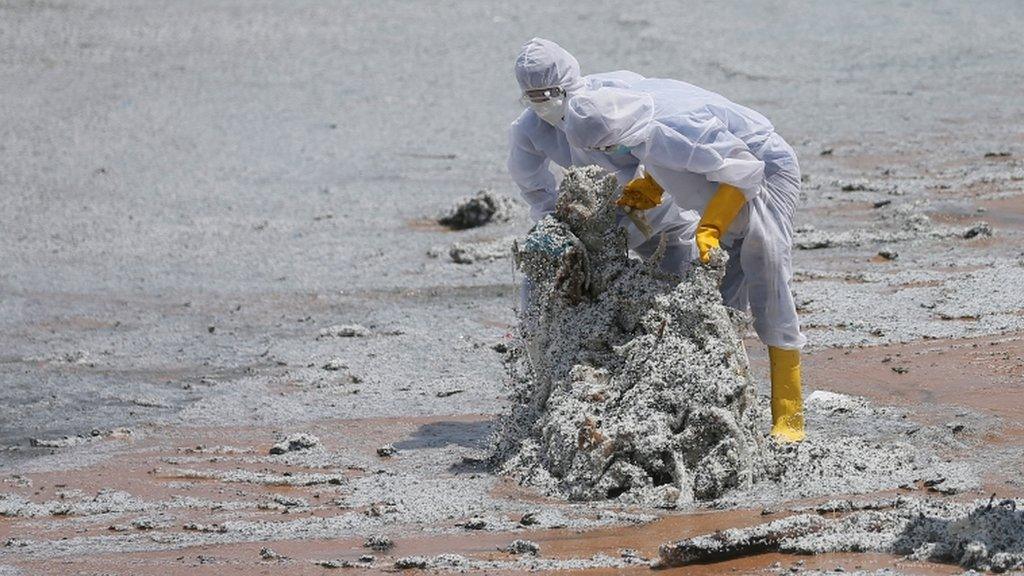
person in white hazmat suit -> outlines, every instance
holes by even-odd
[[[782,441],[796,442],[805,438],[800,379],[800,350],[805,343],[790,288],[791,270],[792,220],[802,181],[796,154],[763,115],[707,90],[676,80],[648,79],[631,84],[630,89],[608,88],[582,93],[570,99],[565,115],[565,131],[572,146],[604,152],[626,151],[643,165],[644,175],[626,185],[619,203],[640,210],[659,203],[664,191],[683,209],[694,209],[702,215],[695,238],[702,262],[708,262],[710,250],[722,247],[730,254],[721,289],[726,306],[751,310],[755,331],[769,349],[772,386],[772,436]]]
[[[555,42],[535,37],[522,47],[515,61],[514,70],[526,109],[510,126],[510,149],[507,164],[510,175],[521,190],[522,197],[529,204],[532,220],[537,221],[554,211],[557,195],[556,177],[551,168],[552,163],[561,167],[597,165],[616,175],[620,185],[632,180],[637,172],[638,160],[630,154],[612,154],[571,146],[563,130],[563,117],[566,104],[572,96],[591,92],[603,87],[626,87],[645,79],[640,75],[626,70],[582,76],[576,59]],[[643,213],[649,228],[645,233],[627,218],[627,213],[620,213],[619,224],[626,229],[629,248],[645,259],[654,254],[664,234],[667,247],[659,266],[664,270],[682,276],[696,257],[696,248],[693,239],[699,218],[697,212],[680,210],[674,203],[667,202]]]

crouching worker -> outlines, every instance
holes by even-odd
[[[633,83],[629,89],[606,88],[573,96],[565,113],[565,131],[572,146],[608,153],[627,153],[643,165],[646,175],[627,184],[620,203],[641,210],[659,201],[666,191],[680,208],[701,213],[696,239],[701,261],[708,262],[710,250],[721,247],[730,254],[721,289],[725,305],[741,310],[750,309],[756,334],[768,347],[771,366],[772,437],[784,442],[798,442],[805,438],[801,393],[800,350],[805,344],[789,284],[791,275],[792,221],[801,181],[796,155],[764,116],[699,87],[672,80],[651,79]]]

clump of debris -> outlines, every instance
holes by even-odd
[[[495,240],[471,242],[456,242],[449,248],[449,255],[452,261],[459,264],[470,264],[501,259],[511,256],[512,238],[501,238]]]
[[[981,500],[968,503],[904,498],[865,502],[835,501],[819,506],[813,513],[796,515],[748,528],[726,530],[662,545],[658,564],[663,567],[718,561],[745,556],[776,552],[796,554],[815,554],[839,552],[875,552],[906,555],[912,560],[956,563],[969,569],[1003,572],[1024,569],[1024,513],[1020,510],[1023,500],[997,500],[993,497],[987,501]]]
[[[304,433],[296,433],[288,436],[271,447],[269,451],[270,455],[280,455],[290,452],[304,450],[315,447],[320,445],[320,440],[315,436]]]
[[[510,220],[515,214],[515,202],[508,197],[496,194],[488,190],[481,190],[473,196],[463,198],[447,213],[438,218],[438,223],[454,230],[461,230],[479,227],[492,222],[501,222]]]
[[[755,425],[761,411],[749,372],[745,350],[736,328],[745,318],[723,306],[718,287],[724,272],[725,254],[717,251],[710,266],[696,266],[683,279],[658,270],[658,253],[646,263],[628,257],[625,233],[615,225],[616,179],[596,167],[568,169],[562,183],[555,213],[541,220],[514,248],[515,259],[530,285],[520,317],[520,339],[506,356],[513,387],[513,408],[498,426],[492,460],[500,471],[522,482],[571,499],[613,499],[664,507],[717,498],[732,487],[749,487],[762,467],[766,441]]]

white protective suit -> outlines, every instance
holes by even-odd
[[[721,182],[740,188],[747,200],[720,243],[731,255],[721,289],[726,305],[740,309],[750,307],[756,332],[765,345],[796,350],[805,345],[789,284],[791,277],[792,221],[801,181],[796,154],[764,116],[717,94],[683,82],[660,79],[649,79],[632,84],[630,89],[609,88],[588,92],[571,99],[565,117],[565,130],[573,147],[594,148],[624,144],[682,209],[703,212]]]
[[[630,154],[615,156],[570,145],[563,130],[543,120],[528,108],[512,123],[510,133],[510,151],[507,163],[508,170],[531,209],[531,216],[535,222],[554,211],[557,194],[556,178],[551,169],[551,162],[561,167],[597,165],[615,174],[621,187],[635,177],[639,161]],[[536,38],[523,46],[515,64],[515,75],[522,91],[560,86],[570,96],[586,93],[605,87],[625,88],[645,78],[628,70],[581,76],[579,65],[574,57],[554,42]],[[649,240],[620,212],[618,223],[627,231],[629,247],[645,259],[655,252],[663,233],[666,238],[666,251],[660,267],[676,274],[684,273],[697,253],[693,238],[700,216],[695,212],[682,210],[671,201],[645,213],[654,232]]]

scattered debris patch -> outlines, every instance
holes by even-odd
[[[336,357],[329,359],[323,366],[322,364],[322,369],[326,371],[337,371],[344,370],[348,368],[347,364],[341,358]]]
[[[368,328],[358,324],[346,324],[344,325],[336,325],[325,328],[320,331],[318,338],[343,337],[362,337],[369,336],[371,332]]]
[[[430,565],[430,560],[426,558],[418,556],[414,556],[410,557],[404,557],[397,559],[394,563],[394,568],[399,570],[414,569],[427,569]]]
[[[539,554],[540,550],[540,546],[535,542],[527,540],[517,539],[502,549],[512,555],[527,554],[535,556]]]
[[[240,469],[225,471],[209,469],[204,470],[186,469],[177,469],[166,472],[180,479],[193,480],[202,480],[211,479],[223,482],[249,484],[269,486],[310,486],[326,484],[331,485],[341,485],[345,483],[345,478],[343,474],[334,474],[310,472],[285,472],[281,474],[258,472]]]
[[[260,549],[259,554],[262,560],[269,561],[280,561],[288,558],[276,552],[272,549],[268,547],[264,547]]]
[[[483,530],[488,527],[488,523],[486,519],[478,517],[474,517],[456,525],[463,527],[468,530]]]
[[[323,560],[314,562],[315,565],[329,569],[338,569],[355,567],[355,564],[347,560],[341,559],[335,560]]]
[[[62,448],[74,446],[87,442],[87,438],[83,436],[63,436],[65,437],[54,439],[46,439],[30,438],[30,444],[32,447],[47,448]]]
[[[64,436],[60,438],[47,439],[37,438],[30,438],[29,443],[31,447],[40,448],[49,448],[54,449],[71,447],[104,439],[119,439],[130,438],[134,432],[130,429],[121,427],[110,430],[104,430],[94,429],[90,431],[88,435],[82,434],[71,436]]]
[[[963,236],[964,239],[971,239],[977,237],[991,237],[993,234],[993,230],[990,224],[986,222],[982,222],[972,226],[964,231]]]
[[[471,242],[455,242],[449,250],[449,255],[452,261],[459,264],[468,264],[491,261],[506,258],[512,255],[513,238],[509,237],[495,240]]]
[[[394,543],[392,539],[383,535],[373,535],[366,539],[363,546],[377,551],[387,551],[394,547]]]
[[[440,391],[435,394],[436,397],[441,398],[445,398],[465,392],[465,389],[454,389],[450,390]]]
[[[598,569],[619,569],[646,564],[644,560],[636,557],[624,556],[620,558],[613,558],[607,555],[599,554],[586,558],[547,559],[528,554],[518,554],[514,560],[485,560],[470,558],[457,554],[442,554],[430,557],[414,556],[400,558],[393,563],[393,568],[398,570],[415,569],[428,569],[443,572],[463,572],[470,571],[486,573],[502,572],[575,571]]]
[[[796,515],[748,528],[727,530],[663,545],[660,550],[660,565],[665,567],[717,561],[772,552],[799,554],[815,554],[841,552],[875,552],[905,555],[912,560],[956,563],[967,569],[1003,572],[1024,568],[1024,513],[1022,500],[980,500],[967,503],[899,497],[890,501],[859,503],[849,501],[822,507],[816,513]]]
[[[798,226],[794,231],[794,247],[804,250],[858,246],[871,244],[907,242],[922,239],[962,238],[968,239],[980,236],[991,236],[993,232],[991,225],[985,222],[979,222],[965,228],[935,224],[928,215],[924,213],[922,206],[915,204],[906,204],[891,208],[881,213],[878,222],[870,228],[853,229],[834,232],[819,230],[810,225]],[[875,207],[889,206],[888,201]]]
[[[488,190],[481,190],[473,196],[463,198],[446,214],[438,218],[438,223],[454,230],[461,230],[479,227],[492,222],[502,222],[510,220],[515,214],[515,204],[513,200],[505,196],[496,194]]]
[[[222,524],[211,524],[189,523],[182,526],[183,530],[190,531],[210,533],[226,533],[228,530],[226,526]]]
[[[312,448],[320,445],[320,440],[315,436],[304,433],[299,433],[290,435],[270,448],[269,453],[275,455]]]

